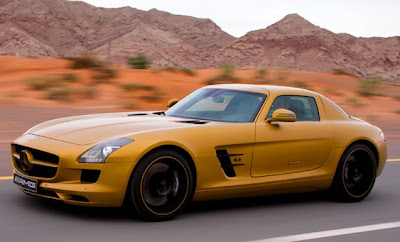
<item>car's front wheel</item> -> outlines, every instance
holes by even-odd
[[[171,219],[178,215],[182,210],[192,199],[194,191],[194,186],[193,175],[189,165],[185,158],[180,154],[172,150],[162,149],[164,150],[157,150],[147,155],[140,161],[132,174],[127,193],[128,199],[128,205],[133,207],[141,218],[150,221],[162,221]]]
[[[339,162],[331,188],[331,190],[335,198],[345,202],[357,202],[363,200],[371,191],[375,182],[377,165],[375,156],[369,147],[363,144],[355,144],[346,149]]]

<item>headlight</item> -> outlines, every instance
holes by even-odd
[[[115,151],[124,146],[134,141],[135,140],[124,138],[118,138],[120,139],[116,139],[105,142],[95,146],[87,151],[81,156],[80,157],[78,161],[80,163],[104,163],[108,156]]]

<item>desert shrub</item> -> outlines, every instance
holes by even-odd
[[[304,88],[309,88],[309,85],[307,84],[303,81],[294,81],[292,85],[293,87]]]
[[[358,93],[362,96],[367,96],[365,97],[373,96],[377,94],[380,86],[382,83],[382,82],[381,78],[377,77],[368,77],[370,78],[360,79],[359,80]]]
[[[276,78],[278,82],[284,82],[288,79],[290,72],[288,69],[279,69],[276,74]]]
[[[129,84],[125,84],[121,85],[121,88],[127,91],[140,90],[152,91],[156,89],[156,87],[149,85],[142,84],[138,83],[127,83]]]
[[[326,88],[325,87],[324,92],[335,95],[340,96],[344,95],[342,94],[344,93],[336,89],[332,88]]]
[[[234,75],[234,70],[235,70],[234,66],[229,63],[225,62],[224,62],[220,64],[220,67],[221,73],[218,75],[210,78],[205,81],[206,84],[211,85],[221,83],[225,83],[230,82],[228,83],[234,82],[238,82],[239,80],[239,78],[235,76]]]
[[[147,69],[151,65],[151,61],[144,55],[143,54],[139,54],[139,55],[132,57],[127,57],[127,64],[133,69]]]
[[[92,76],[94,82],[97,83],[108,83],[110,79],[112,79],[116,77],[117,75],[117,71],[113,69],[103,66],[104,67],[99,67],[94,69],[94,72]]]
[[[366,104],[362,102],[359,98],[355,97],[348,97],[345,99],[346,103],[347,103],[352,106],[359,107],[364,105]]]
[[[189,68],[185,67],[181,68],[180,67],[180,71],[186,74],[187,75],[191,76],[195,76],[196,74],[197,73],[193,70]]]
[[[151,94],[147,95],[143,95],[139,97],[139,98],[148,102],[156,102],[160,100],[162,98],[159,95]]]
[[[394,95],[396,96],[392,96],[392,98],[398,101],[400,101],[400,95]]]
[[[270,82],[267,77],[268,73],[268,70],[264,68],[260,68],[255,71],[255,80],[258,82],[268,83]]]
[[[189,68],[183,67],[179,67],[169,66],[162,69],[163,70],[173,72],[181,72],[190,76],[194,76],[196,73],[195,71]]]
[[[216,77],[211,77],[213,78],[210,78],[206,80],[205,81],[204,83],[208,85],[214,85],[218,83],[218,81]]]
[[[44,96],[45,99],[52,100],[63,101],[67,102],[72,101],[72,90],[68,87],[57,87],[47,90]]]
[[[225,79],[232,79],[234,77],[234,73],[235,67],[231,64],[227,62],[224,62],[219,65],[221,72],[220,76]]]
[[[74,83],[78,81],[78,77],[77,74],[73,73],[62,73],[61,75],[61,79],[64,81],[72,83]]]
[[[168,66],[164,68],[161,70],[167,71],[174,72],[178,70],[177,67],[172,66]]]
[[[332,70],[332,74],[339,75],[348,75],[352,76],[352,74],[350,74],[347,70],[339,68],[336,68]]]
[[[78,95],[84,98],[91,99],[95,98],[95,97],[97,93],[97,91],[96,87],[83,87],[85,88],[78,89],[74,92]]]
[[[386,97],[390,96],[389,95],[389,94],[385,92],[378,91],[374,93],[375,96]]]
[[[27,84],[30,89],[37,90],[44,90],[57,86],[60,82],[61,81],[57,78],[52,76],[36,76],[38,77],[33,77],[29,79],[28,78]]]
[[[209,78],[204,82],[208,85],[212,85],[222,83],[232,83],[239,82],[239,78],[232,76],[234,77],[229,77],[222,75],[217,75],[217,76]]]
[[[397,114],[400,114],[400,109],[397,109],[393,111]]]
[[[140,106],[136,101],[124,99],[122,100],[120,100],[119,103],[120,106],[126,109],[135,109],[139,107]]]
[[[93,57],[85,56],[81,56],[83,57],[75,57],[71,58],[71,61],[70,68],[75,69],[89,69],[102,67],[104,64],[99,60]]]

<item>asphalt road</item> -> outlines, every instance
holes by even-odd
[[[391,162],[386,165],[383,175],[379,177],[372,192],[363,202],[350,204],[334,202],[326,198],[324,194],[302,194],[235,200],[196,203],[190,206],[186,212],[173,221],[155,223],[143,222],[128,215],[123,209],[113,208],[88,208],[76,207],[25,195],[17,189],[11,180],[0,180],[0,238],[1,242],[16,241],[141,241],[248,241],[351,227],[400,221],[400,175],[400,162]],[[316,241],[399,241],[400,235],[400,228],[394,228],[362,233],[344,235],[320,239]]]

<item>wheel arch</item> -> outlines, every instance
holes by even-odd
[[[346,149],[353,145],[357,144],[361,144],[365,145],[369,148],[370,148],[375,158],[376,162],[376,166],[379,167],[379,154],[378,150],[374,144],[370,141],[364,139],[360,139],[353,142],[346,147]]]

